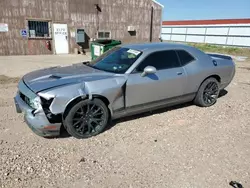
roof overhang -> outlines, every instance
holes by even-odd
[[[164,8],[164,5],[163,5],[157,1],[156,0],[152,0],[153,2],[159,5],[163,8]]]

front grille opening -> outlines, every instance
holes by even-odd
[[[20,91],[19,93],[21,98],[24,102],[30,106],[30,99],[22,93]]]
[[[25,101],[25,95],[20,92],[19,93],[19,94],[22,100]]]

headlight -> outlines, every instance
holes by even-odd
[[[30,106],[35,109],[39,109],[41,106],[41,102],[40,97],[36,97],[36,98],[30,100]]]

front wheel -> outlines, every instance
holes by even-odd
[[[69,134],[76,138],[80,139],[87,138],[98,135],[99,134],[105,129],[108,123],[109,118],[109,114],[107,106],[106,106],[102,100],[96,98],[92,100],[87,100],[81,101],[74,105],[69,111],[65,119],[64,120],[65,127]]]
[[[199,89],[195,99],[194,102],[197,105],[203,107],[209,107],[213,105],[217,102],[217,99],[219,95],[220,91],[219,86],[219,82],[214,78],[208,78],[202,83]]]

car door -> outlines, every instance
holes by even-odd
[[[127,81],[126,94],[126,107],[131,107],[141,105],[146,105],[151,103],[169,99],[183,95],[183,89],[185,84],[186,76],[184,69],[180,66],[180,62],[176,53],[174,50],[166,50],[162,51],[154,52],[148,55],[137,67],[129,76]],[[150,74],[143,77],[142,78],[141,74],[146,66],[154,66],[157,70],[155,74]]]

